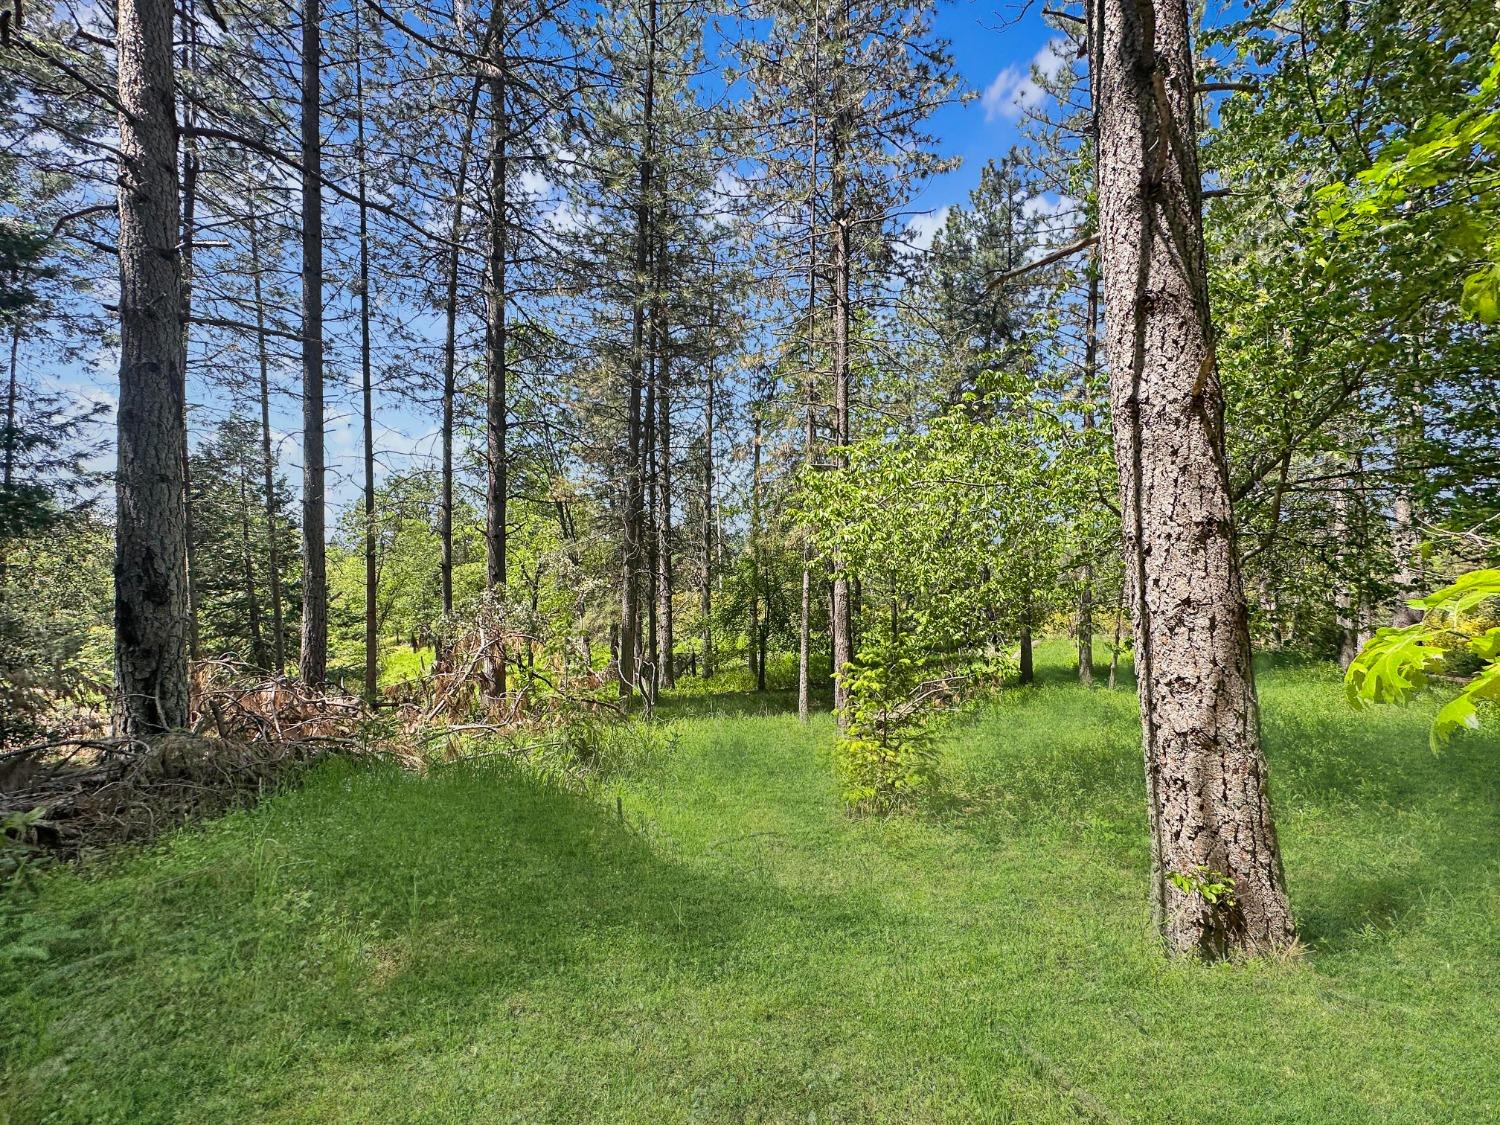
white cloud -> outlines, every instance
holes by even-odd
[[[981,100],[987,123],[1002,117],[1013,120],[1041,103],[1046,94],[1035,78],[1054,79],[1071,63],[1072,48],[1066,39],[1058,37],[1048,41],[1034,56],[1024,72],[1019,67],[1009,66],[1000,71],[984,91]]]
[[[1022,213],[1029,217],[1053,218],[1070,216],[1081,206],[1080,201],[1065,194],[1059,194],[1054,198],[1041,193],[1028,198],[1022,205]]]
[[[534,169],[524,169],[519,177],[519,187],[522,194],[530,198],[546,198],[550,196],[554,189],[550,179]]]
[[[915,248],[924,251],[929,249],[936,234],[944,225],[951,210],[951,206],[944,206],[930,212],[913,216],[906,225],[906,241]]]

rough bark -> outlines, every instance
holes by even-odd
[[[1130,602],[1134,619],[1152,854],[1152,910],[1169,952],[1215,957],[1274,952],[1295,940],[1268,797],[1251,663],[1248,618],[1233,529],[1223,431],[1223,394],[1214,364],[1202,233],[1189,18],[1185,0],[1106,0],[1098,56],[1100,225],[1111,391]],[[1198,886],[1232,879],[1234,895],[1211,904]]]
[[[326,505],[323,343],[323,281],[321,141],[320,0],[304,0],[302,18],[301,129],[302,166],[301,191],[303,269],[302,273],[303,449],[303,500],[302,543],[303,559],[300,676],[308,684],[323,684],[327,671],[327,598],[325,532]]]
[[[183,490],[184,400],[180,314],[179,202],[172,46],[173,5],[165,0],[120,0],[118,7],[119,184],[120,344],[115,596],[117,722],[124,735],[141,736],[183,727],[188,717],[188,610]]]

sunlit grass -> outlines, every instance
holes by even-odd
[[[5,1010],[0,1120],[29,1121],[1072,1121],[1475,1121],[1500,1119],[1500,759],[1495,742],[1470,737],[1439,758],[1426,750],[1426,711],[1350,713],[1329,668],[1272,668],[1261,677],[1274,797],[1306,953],[1292,962],[1215,967],[1167,963],[1158,955],[1145,910],[1146,841],[1133,691],[1084,690],[1067,681],[1062,646],[1050,646],[1042,684],[953,724],[944,737],[944,782],[917,814],[889,820],[852,820],[841,810],[828,756],[832,721],[796,722],[790,695],[684,694],[662,706],[656,749],[588,795],[567,792],[497,761],[441,768],[425,779],[386,769],[326,768],[302,788],[91,872],[57,871],[28,905],[8,912],[0,974]]]

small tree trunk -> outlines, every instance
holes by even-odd
[[[1111,691],[1115,690],[1117,685],[1119,661],[1122,643],[1122,630],[1125,613],[1124,604],[1125,590],[1122,584],[1119,600],[1115,608],[1110,660],[1108,670],[1107,688]]]
[[[1223,394],[1215,368],[1201,227],[1193,65],[1186,0],[1109,0],[1104,5],[1098,64],[1100,228],[1115,440],[1141,702],[1148,811],[1152,837],[1152,901],[1155,918],[1169,952],[1217,957],[1276,952],[1295,940],[1267,791],[1251,662],[1248,617],[1234,536],[1223,430]],[[1200,886],[1230,880],[1234,895],[1211,902]]]
[[[322,684],[327,678],[327,599],[325,529],[326,498],[323,345],[323,279],[321,149],[320,0],[303,0],[301,103],[302,178],[301,183],[303,271],[303,499],[302,544],[303,556],[300,676],[307,684]]]
[[[649,260],[654,142],[655,55],[657,31],[657,0],[649,0],[642,115],[642,152],[639,164],[634,238],[636,287],[632,315],[631,372],[628,402],[625,498],[623,506],[622,605],[618,671],[620,697],[630,699],[636,689],[640,646],[639,627],[645,503],[642,467],[642,433],[641,412],[644,376],[647,293],[645,287]]]
[[[378,588],[375,507],[375,465],[373,443],[373,392],[370,331],[368,219],[364,92],[359,6],[354,5],[357,195],[359,250],[359,308],[361,343],[361,407],[363,451],[363,511],[364,517],[365,613],[364,691],[366,700],[373,705],[378,699],[379,657],[379,638],[377,616]]]
[[[189,442],[186,391],[187,360],[190,334],[193,279],[193,249],[196,231],[197,180],[199,164],[194,140],[189,136],[183,143],[182,170],[182,218],[180,248],[181,259],[180,368],[184,380],[182,441],[183,521],[185,535],[189,623],[188,642],[190,661],[200,657],[200,603],[194,515],[194,501]],[[188,63],[190,46],[183,47],[184,65]],[[190,108],[185,117],[190,124],[192,117]],[[191,40],[191,30],[183,38]]]
[[[1077,636],[1079,681],[1085,686],[1093,685],[1094,583],[1094,569],[1091,562],[1085,562],[1079,572],[1079,595]],[[1085,316],[1085,346],[1083,380],[1083,397],[1085,402],[1092,404],[1096,388],[1099,296],[1099,274],[1096,251],[1091,254],[1087,270],[1087,292]],[[1091,405],[1085,407],[1082,419],[1085,441],[1089,441],[1097,422]]]
[[[642,469],[646,498],[645,524],[643,531],[645,554],[646,667],[641,676],[643,691],[647,691],[654,702],[659,684],[660,669],[658,599],[659,590],[658,495],[658,451],[656,439],[658,367],[656,320],[660,310],[653,298],[646,371],[647,379],[644,411],[643,454],[645,459]]]
[[[1033,639],[1031,626],[1028,619],[1021,624],[1019,639],[1018,681],[1021,686],[1027,686],[1034,683]]]
[[[755,680],[757,691],[765,691],[764,655],[760,645],[761,628],[760,607],[761,583],[761,477],[763,424],[759,402],[755,407],[752,442],[752,483],[749,546],[751,570],[750,595],[750,619],[748,637],[748,658],[749,668]]]
[[[833,126],[831,186],[833,217],[833,365],[836,463],[841,467],[847,464],[845,449],[850,441],[850,300],[851,280],[850,221],[845,162],[847,146],[842,119]],[[833,562],[832,623],[835,707],[841,729],[846,723],[845,708],[847,692],[843,682],[843,668],[853,660],[852,611],[848,576],[842,558],[835,555]]]
[[[674,573],[672,553],[672,491],[671,384],[669,358],[669,340],[664,309],[659,300],[658,309],[661,314],[657,324],[659,377],[657,433],[659,448],[658,489],[658,591],[661,646],[660,678],[662,687],[671,689],[675,683],[674,648]],[[658,256],[658,271],[662,268],[662,255]]]
[[[239,485],[242,570],[246,599],[248,624],[250,632],[252,662],[258,667],[265,667],[267,658],[262,628],[257,586],[255,579],[248,482],[243,463],[239,472]]]
[[[806,316],[806,373],[804,381],[804,467],[810,472],[815,459],[816,427],[814,411],[817,383],[816,311],[818,262],[817,257],[817,209],[819,141],[819,119],[815,107],[811,113],[808,171],[808,244]],[[798,690],[798,718],[805,723],[810,719],[810,668],[812,589],[812,545],[810,539],[804,541],[802,551],[802,574],[799,627]],[[814,63],[821,57],[821,48],[814,51]]]
[[[285,674],[286,644],[281,575],[280,548],[277,531],[277,504],[270,410],[269,355],[257,216],[252,195],[247,222],[247,228],[252,277],[252,288],[255,312],[261,447],[263,501],[266,525],[268,578],[272,617],[272,657],[276,675]]]
[[[707,679],[713,675],[714,651],[714,639],[712,626],[714,557],[713,550],[714,472],[714,406],[716,379],[713,356],[710,355],[705,400],[704,431],[704,467],[702,509],[702,584],[700,594],[702,622],[701,647],[702,651],[701,672],[702,678]]]
[[[489,88],[491,119],[490,179],[490,218],[488,235],[486,364],[488,375],[487,412],[487,476],[486,501],[487,587],[504,595],[507,582],[508,425],[507,252],[506,208],[508,197],[507,168],[507,65],[504,8],[498,4],[492,19],[492,52]],[[492,668],[497,692],[507,691],[506,652],[500,647]]]
[[[118,726],[126,736],[138,737],[186,726],[188,716],[188,610],[183,492],[184,392],[181,362],[179,219],[172,41],[173,5],[163,0],[119,0],[117,11],[119,146],[120,367],[115,578],[115,660]]]
[[[472,88],[465,112],[463,133],[456,175],[446,263],[444,318],[445,323],[441,400],[441,497],[440,530],[441,551],[440,576],[442,610],[445,616],[453,615],[453,594],[454,438],[456,379],[458,294],[464,207],[473,134],[481,85],[477,81]]]

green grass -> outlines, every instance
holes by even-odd
[[[1353,713],[1343,707],[1335,673],[1321,666],[1271,668],[1262,675],[1265,722],[1288,875],[1308,949],[1293,962],[1232,965],[1169,964],[1160,957],[1146,918],[1144,821],[1133,694],[1069,685],[1056,646],[1042,684],[955,726],[945,738],[945,782],[920,812],[891,820],[852,820],[840,812],[828,754],[830,719],[801,728],[781,695],[686,696],[661,707],[662,736],[584,795],[565,792],[498,760],[440,769],[424,779],[388,769],[323,768],[304,787],[93,870],[52,872],[24,911],[12,911],[0,960],[0,1120],[105,1122],[892,1121],[1483,1121],[1500,1119],[1500,756],[1494,742],[1468,737],[1439,758],[1426,750],[1426,711]]]

